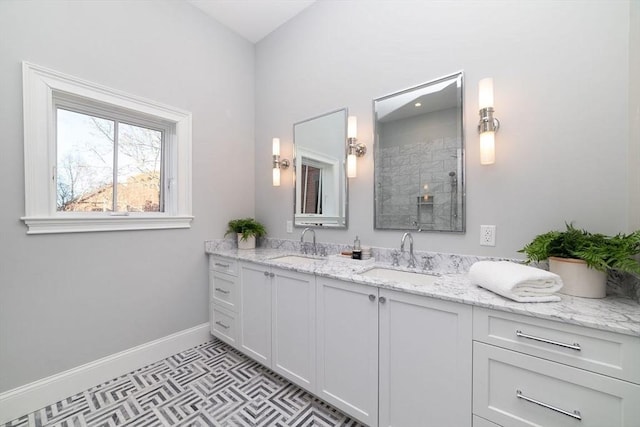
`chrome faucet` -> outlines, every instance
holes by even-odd
[[[305,254],[307,253],[306,248],[304,241],[304,237],[307,231],[311,231],[313,238],[312,244],[313,242],[313,255],[317,255],[316,236],[315,231],[308,227],[302,231],[300,240],[301,248],[301,253]]]
[[[405,232],[402,238],[400,249],[401,253],[404,253],[404,247],[406,238],[409,237],[410,246],[409,249],[409,256],[408,267],[411,268],[415,268],[416,266],[415,261],[414,250],[414,244],[412,235],[408,232]]]

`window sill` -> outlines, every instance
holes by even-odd
[[[135,216],[102,216],[90,218],[85,216],[61,217],[25,217],[21,218],[28,227],[27,234],[43,234],[89,232],[161,229],[190,228],[194,216]]]

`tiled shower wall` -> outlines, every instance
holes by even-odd
[[[377,187],[376,210],[378,228],[415,228],[445,230],[460,229],[462,221],[461,211],[456,212],[455,204],[460,205],[461,198],[459,160],[460,154],[458,138],[445,136],[399,146],[380,148],[376,159]],[[455,177],[450,177],[449,172],[455,172]]]
[[[462,198],[461,178],[462,168],[459,113],[455,107],[409,117],[384,121],[377,124],[378,142],[375,155],[376,193],[376,227],[381,228],[437,230],[461,230],[462,216],[461,202]]]

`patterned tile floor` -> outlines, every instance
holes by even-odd
[[[127,374],[7,423],[3,427],[28,427],[53,426],[57,427],[102,426],[221,426],[275,426],[338,426],[361,427],[358,423],[269,370],[218,340],[214,340]]]

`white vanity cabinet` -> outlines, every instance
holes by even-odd
[[[317,277],[317,396],[371,427],[378,426],[378,289],[374,287],[340,281],[328,278]]]
[[[423,425],[466,427],[471,426],[472,308],[468,306],[419,296],[324,278],[318,278],[318,396],[370,426],[413,427]]]
[[[500,426],[524,426],[541,425],[545,426],[624,427],[636,427],[640,425],[640,337],[636,337],[474,307],[473,408],[475,414]]]
[[[266,366],[271,367],[271,304],[271,285],[270,268],[259,264],[244,262],[240,264],[240,294],[239,313],[240,317],[239,338],[239,349],[248,355]]]
[[[284,377],[370,427],[450,426],[455,427],[530,427],[534,426],[575,427],[640,427],[640,337],[490,309],[294,271],[249,261],[238,261],[211,254],[209,264],[209,280],[211,333]]]
[[[292,382],[310,391],[315,392],[315,276],[243,261],[240,265],[240,301],[239,305],[240,319],[239,349]]]
[[[238,315],[238,265],[237,261],[216,256],[209,256],[209,296],[210,330],[213,335],[232,346],[237,347]]]
[[[379,426],[409,427],[425,425],[434,426],[471,426],[472,352],[472,306],[418,296],[406,293],[381,289],[379,295]]]
[[[315,393],[316,377],[316,280],[314,275],[295,272],[276,268],[272,268],[270,273],[272,280],[272,311],[271,315],[272,329],[272,364],[271,368],[278,373],[292,382],[310,391]]]

